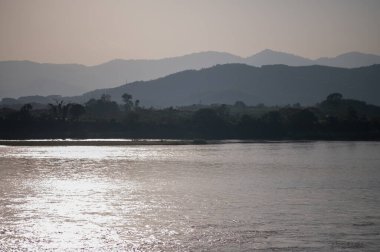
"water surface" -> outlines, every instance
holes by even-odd
[[[127,250],[138,251],[196,251],[200,250],[229,251],[380,251],[380,142],[296,142],[292,143],[266,143],[170,146],[39,146],[0,146],[0,251],[38,251],[49,250],[72,251],[78,250],[91,251]]]

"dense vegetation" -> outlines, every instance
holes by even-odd
[[[104,95],[99,99],[91,99],[83,105],[59,101],[46,107],[35,104],[26,104],[17,109],[4,107],[0,109],[0,139],[7,139],[72,138],[149,138],[166,139],[170,138],[191,139],[318,139],[345,140],[380,140],[380,107],[369,105],[361,101],[345,99],[338,93],[333,93],[320,103],[312,107],[303,107],[299,104],[290,105],[282,107],[268,107],[262,104],[254,106],[248,106],[239,100],[233,105],[196,105],[184,107],[158,109],[141,107],[138,100],[134,101],[132,96],[128,94],[122,94],[123,106],[111,100],[110,96]]]

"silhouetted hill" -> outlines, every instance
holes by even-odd
[[[43,64],[27,61],[8,61],[0,62],[0,95],[2,98],[7,97],[14,97],[36,95],[50,95],[54,94],[65,95],[73,95],[98,88],[110,87],[114,87],[123,83],[141,80],[149,80],[161,77],[177,72],[189,69],[199,69],[213,66],[217,64],[240,62],[241,58],[228,53],[210,52],[202,52],[178,57],[155,60],[114,60],[100,65],[92,66],[87,66],[71,64]]]
[[[320,58],[314,61],[315,64],[320,65],[339,67],[354,68],[376,64],[380,64],[380,56],[371,54],[367,54],[356,52],[349,52],[351,53],[346,53],[333,58]]]
[[[196,71],[192,70],[184,71],[151,81],[137,82],[110,89],[101,89],[86,93],[84,95],[70,98],[71,101],[84,102],[91,98],[98,98],[104,93],[108,94],[117,101],[121,103],[121,94],[126,93],[132,94],[135,99],[139,99],[144,106],[155,106],[159,107],[187,105],[201,103],[205,104],[220,103],[232,104],[239,100],[251,105],[262,103],[269,105],[284,105],[299,102],[304,105],[312,105],[322,100],[330,93],[339,92],[348,98],[360,100],[380,106],[380,65],[350,69],[321,66],[311,66],[293,67],[282,65],[276,65],[264,66],[259,68],[242,64],[226,64]]]
[[[315,61],[294,55],[270,50],[265,50],[247,58],[242,58],[228,53],[212,52],[206,52],[196,53],[178,57],[154,60],[115,60],[102,64],[94,66],[88,66],[73,64],[43,64],[27,61],[6,61],[0,62],[0,98],[8,97],[31,96],[40,95],[44,96],[49,95],[74,95],[99,88],[107,88],[114,87],[127,82],[129,83],[141,80],[150,80],[154,79],[185,70],[207,68],[217,64],[236,63],[244,63],[256,66],[278,64],[283,64],[292,66],[311,65],[317,64],[344,67],[351,67],[366,66],[374,64],[380,64],[380,56],[357,53],[349,53],[333,58],[322,58]]]
[[[280,52],[273,51],[268,49],[265,50],[260,52],[245,59],[244,62],[247,64],[254,66],[270,65],[277,64],[282,64],[292,66],[300,66],[311,65],[315,64],[312,60],[291,54]]]
[[[0,97],[16,97],[26,95],[46,95],[57,94],[72,95],[83,92],[86,90],[81,84],[86,78],[85,73],[87,68],[86,66],[71,64],[43,64],[27,61],[5,61],[0,63]]]

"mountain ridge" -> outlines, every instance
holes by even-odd
[[[311,105],[323,99],[329,94],[335,92],[342,92],[345,97],[362,100],[370,103],[380,105],[378,99],[380,92],[380,65],[376,65],[350,69],[325,66],[304,66],[270,65],[259,67],[250,66],[245,64],[225,64],[199,70],[188,70],[150,81],[140,81],[109,89],[101,89],[88,92],[80,96],[86,99],[99,97],[104,93],[111,95],[115,101],[121,102],[120,94],[127,92],[131,94],[144,105],[161,107],[194,104],[200,101],[206,104],[217,103],[224,103],[231,104],[240,99],[248,104],[253,105],[260,103],[271,105],[284,105],[298,102]]]
[[[292,66],[313,65],[317,64],[321,65],[342,66],[346,58],[350,62],[346,65],[356,67],[353,57],[360,57],[359,65],[367,65],[371,63],[380,63],[380,56],[371,54],[366,54],[355,52],[346,53],[332,58],[321,58],[312,60],[292,54],[267,49],[245,58],[228,53],[224,53],[213,51],[201,52],[189,54],[182,56],[151,60],[147,59],[133,59],[129,60],[117,59],[94,66],[87,66],[79,64],[60,64],[38,63],[30,61],[4,61],[0,62],[0,98],[9,97],[16,97],[32,95],[57,95],[71,96],[84,93],[95,89],[116,87],[123,83],[129,83],[140,80],[146,81],[152,80],[189,69],[199,70],[199,69],[211,67],[218,64],[241,63],[257,66],[278,64],[279,63]]]
[[[239,100],[249,105],[256,105],[262,103],[269,105],[284,105],[298,103],[305,105],[312,105],[324,99],[328,94],[337,92],[341,93],[347,98],[361,100],[374,105],[380,105],[378,98],[380,93],[380,65],[375,65],[350,69],[317,65],[308,66],[267,65],[259,67],[250,66],[245,64],[224,64],[198,70],[187,70],[149,81],[138,81],[112,88],[94,90],[79,96],[65,97],[51,97],[50,102],[56,99],[68,102],[84,103],[93,98],[97,99],[104,94],[108,94],[117,102],[122,103],[121,94],[126,93],[133,95],[134,99],[140,100],[142,106],[149,107],[158,107],[183,106],[195,104],[232,104]],[[34,97],[37,101],[43,97]]]

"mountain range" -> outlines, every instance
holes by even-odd
[[[259,67],[265,65],[269,65],[282,64],[290,66],[305,66],[318,65],[348,68],[354,68],[376,64],[380,64],[380,56],[376,55],[353,52],[344,54],[331,58],[321,58],[314,60],[287,53],[273,51],[268,49],[246,58],[227,53],[215,52],[201,52],[177,57],[154,60],[126,60],[118,59],[103,64],[92,66],[87,66],[75,64],[44,64],[28,61],[4,61],[0,62],[0,98],[39,95],[43,96],[54,95],[73,96],[96,89],[116,87],[126,83],[131,83],[137,81],[149,81],[179,72],[187,70],[198,70],[211,67],[220,64],[225,64],[236,63]],[[238,75],[232,78],[240,78]],[[156,81],[162,81],[162,78]],[[132,86],[136,86],[135,82]]]
[[[298,103],[305,105],[313,105],[325,99],[327,95],[337,92],[341,93],[347,98],[364,101],[376,105],[380,105],[380,65],[375,65],[351,69],[322,66],[302,66],[268,65],[257,67],[235,63],[215,66],[199,70],[187,70],[149,81],[139,81],[113,88],[94,90],[78,96],[61,97],[57,96],[34,96],[19,98],[12,103],[28,103],[33,102],[45,104],[51,102],[62,100],[66,102],[84,103],[93,98],[99,98],[104,94],[110,95],[117,102],[122,103],[122,94],[129,93],[136,99],[140,100],[141,105],[147,107],[151,106],[160,108],[172,106],[179,106],[195,104],[232,104],[239,100],[249,105],[256,105],[262,103],[269,105],[284,105]],[[12,99],[3,99],[2,104],[11,104]]]
[[[375,65],[351,69],[322,66],[303,66],[295,67],[283,65],[272,65],[257,67],[241,64],[227,64],[199,70],[188,70],[150,81],[141,81],[120,86],[115,88],[95,90],[76,97],[70,97],[67,101],[84,102],[91,98],[99,97],[103,94],[108,94],[115,100],[121,103],[121,94],[128,93],[140,100],[142,105],[146,106],[163,107],[196,104],[206,104],[219,103],[232,104],[239,100],[251,105],[262,103],[269,105],[285,105],[299,102],[304,105],[312,105],[325,99],[330,93],[341,92],[345,97],[365,101],[372,104],[380,105],[380,65]]]

